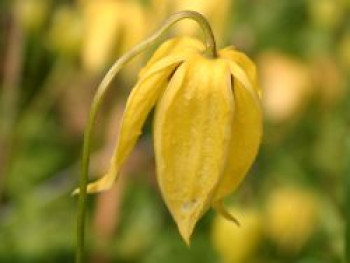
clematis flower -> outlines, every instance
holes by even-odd
[[[273,190],[267,200],[266,205],[266,234],[272,241],[276,243],[278,249],[289,254],[297,254],[307,243],[307,242],[315,231],[318,223],[319,204],[315,194],[308,190],[298,188],[282,187]]]
[[[108,172],[99,180],[88,185],[87,192],[94,193],[109,189],[118,177],[121,167],[133,148],[141,133],[142,127],[152,108],[156,108],[154,119],[154,143],[158,182],[163,198],[179,229],[180,233],[187,244],[198,220],[210,207],[214,207],[228,219],[235,220],[222,206],[222,200],[236,189],[252,164],[258,151],[262,133],[262,113],[260,105],[260,90],[257,84],[255,66],[247,56],[231,47],[220,50],[217,58],[209,58],[204,53],[205,48],[201,42],[193,38],[186,37],[172,39],[162,44],[139,74],[139,79],[128,99],[120,127],[118,140]]]
[[[148,33],[150,28],[148,22],[147,15],[143,9],[138,3],[131,1],[96,0],[86,1],[83,5],[83,20],[85,34],[84,34],[82,54],[82,61],[84,68],[92,72],[97,72],[104,68],[111,58],[117,53],[123,53],[128,50],[143,39]],[[132,62],[134,69],[142,62],[142,57]]]

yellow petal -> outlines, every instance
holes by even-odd
[[[255,64],[251,61],[249,57],[244,54],[244,53],[240,52],[232,47],[228,47],[223,49],[219,52],[220,56],[229,60],[236,63],[245,73],[252,84],[253,89],[257,92],[259,99],[261,99],[262,93],[262,92],[258,83],[256,68]]]
[[[232,125],[232,132],[226,168],[225,169],[224,175],[215,195],[215,200],[220,200],[235,190],[245,176],[256,157],[261,140],[262,134],[262,112],[260,103],[256,96],[256,93],[247,87],[246,85],[252,85],[249,83],[242,84],[239,79],[235,78],[233,79],[234,85],[233,90],[235,101],[235,114]],[[242,77],[245,75],[245,71],[242,71]],[[236,72],[232,72],[234,76]]]
[[[208,209],[211,204],[213,194],[221,178],[226,159],[227,149],[230,138],[234,108],[231,87],[229,70],[225,61],[220,59],[210,60],[198,55],[185,62],[177,69],[157,107],[154,124],[154,135],[157,170],[157,176],[162,195],[172,215],[178,226],[180,233],[187,244],[189,244],[189,240],[196,223],[204,212]]]
[[[145,67],[140,71],[139,76],[143,76],[147,72],[151,66],[161,59],[167,56],[184,56],[186,57],[191,54],[201,52],[204,50],[204,46],[202,42],[195,38],[187,37],[180,37],[178,38],[173,38],[168,40],[161,45],[156,51],[150,59]]]
[[[141,133],[142,127],[149,113],[166,86],[169,78],[175,69],[185,58],[178,56],[176,57],[167,57],[159,61],[149,68],[149,69],[139,81],[133,89],[127,101],[126,108],[121,122],[117,144],[114,152],[108,172],[100,179],[95,182],[91,183],[87,186],[87,193],[95,193],[109,189],[117,178],[122,165],[129,155]],[[79,193],[79,189],[77,189],[74,194]]]

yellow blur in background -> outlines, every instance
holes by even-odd
[[[214,247],[225,263],[239,263],[248,262],[253,258],[263,234],[263,219],[261,213],[251,208],[232,208],[228,211],[236,216],[241,225],[238,226],[227,220],[222,217],[218,216],[214,219],[212,229],[212,241]]]
[[[271,194],[268,198],[266,205],[266,230],[268,237],[272,239],[277,244],[278,248],[289,253],[298,253],[300,250],[311,237],[318,225],[318,210],[319,206],[317,203],[317,198],[310,192],[298,189],[285,189],[281,188],[271,193]]]

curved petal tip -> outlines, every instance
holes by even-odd
[[[214,204],[213,203],[213,208],[222,216],[229,221],[235,223],[239,228],[241,225],[238,219],[233,216],[224,206],[222,202],[223,201],[219,201]]]
[[[190,246],[191,238],[195,225],[196,222],[194,222],[191,220],[187,220],[184,222],[182,222],[178,224],[178,226],[179,232],[182,238],[187,246],[188,247]]]
[[[100,179],[95,182],[87,184],[87,192],[88,194],[101,192],[104,191],[109,190],[112,186],[113,185],[115,176],[110,176],[108,172],[107,174]],[[78,188],[72,192],[72,194],[73,196],[78,194],[80,193],[80,189]]]

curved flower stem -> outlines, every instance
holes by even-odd
[[[130,51],[121,57],[114,63],[105,76],[98,87],[91,105],[87,126],[85,130],[82,157],[80,181],[80,192],[78,204],[77,227],[77,239],[76,262],[80,263],[84,262],[85,230],[85,222],[87,187],[91,140],[92,136],[93,127],[96,119],[97,113],[110,86],[111,81],[124,65],[125,65],[133,58],[152,45],[175,23],[183,19],[187,18],[195,20],[201,27],[203,31],[206,43],[206,54],[211,57],[215,58],[217,55],[216,46],[212,30],[206,19],[199,13],[192,11],[181,11],[183,12],[176,13],[166,20],[161,28],[148,38],[136,46]]]
[[[345,262],[350,262],[350,210],[346,208],[346,215],[345,213],[346,222],[345,243],[346,244],[345,251]],[[348,176],[350,172],[350,160],[346,160],[345,173],[345,189],[346,196],[345,207],[349,207],[350,203],[350,190],[349,192],[350,186],[350,177]],[[345,159],[349,159],[350,155],[350,139],[349,135],[346,139],[345,144],[345,156],[347,156],[347,158]],[[350,109],[349,105],[348,108]]]

